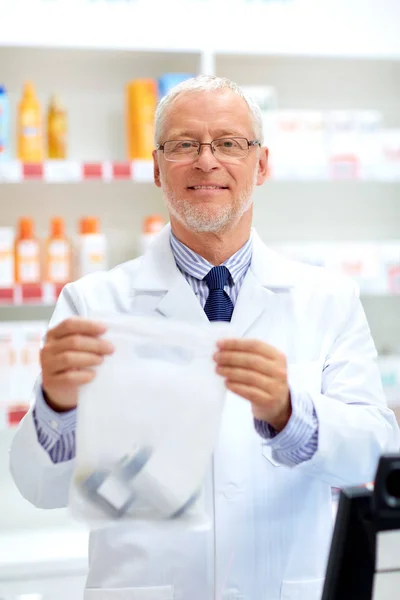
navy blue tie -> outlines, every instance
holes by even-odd
[[[209,289],[209,294],[204,309],[207,316],[210,321],[221,321],[230,322],[233,311],[233,304],[227,293],[223,290],[230,276],[229,270],[224,266],[218,266],[212,268],[204,278]]]

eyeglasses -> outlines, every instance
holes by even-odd
[[[192,140],[173,140],[164,142],[164,144],[157,144],[156,149],[164,152],[165,160],[173,162],[191,162],[196,160],[201,151],[201,146],[210,146],[212,153],[217,159],[222,161],[240,159],[246,158],[251,147],[258,146],[262,146],[258,140],[252,140],[250,141],[245,138],[235,137],[230,138],[221,138],[214,140],[210,143],[202,143]]]

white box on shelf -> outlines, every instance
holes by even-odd
[[[300,129],[301,131],[301,118],[300,111],[283,111],[279,110],[268,116],[268,126],[270,139],[267,144],[270,150],[270,166],[272,178],[279,180],[292,180],[297,178],[299,155],[302,153]]]
[[[17,424],[20,417],[29,405],[32,398],[32,392],[35,381],[40,372],[40,363],[39,356],[41,343],[47,328],[47,323],[43,321],[25,321],[20,322],[12,322],[0,323],[0,429],[8,426]]]
[[[362,180],[375,180],[379,179],[382,159],[381,138],[381,133],[383,117],[381,113],[377,111],[358,111],[355,116],[357,135],[357,142],[358,146],[357,153],[359,160],[359,175]]]
[[[378,244],[365,242],[366,243],[341,243],[336,245],[328,261],[326,266],[330,269],[348,276],[357,282],[360,288],[361,293],[382,295],[387,293],[387,284],[383,264],[381,258],[381,249]]]
[[[387,291],[391,294],[400,294],[400,241],[394,241],[390,242],[387,242],[382,245],[381,252],[381,256],[386,276]]]
[[[328,177],[328,163],[327,154],[328,150],[327,133],[326,113],[321,111],[301,111],[298,118],[300,122],[299,137],[296,147],[298,148],[297,165],[295,172],[296,179],[303,180],[326,180]]]
[[[11,388],[12,372],[15,365],[15,351],[13,341],[13,333],[10,324],[6,323],[0,323],[0,430],[5,428],[7,423],[7,417],[8,407],[11,395]]]
[[[12,287],[14,283],[14,248],[15,232],[13,228],[9,227],[0,227],[0,287]]]
[[[357,179],[359,176],[359,164],[358,147],[356,113],[349,111],[330,111],[327,116],[328,132],[328,158],[330,165],[330,174],[333,179]]]
[[[383,129],[380,134],[381,142],[381,149],[382,155],[380,163],[379,178],[384,181],[391,181],[395,182],[400,181],[400,129]]]

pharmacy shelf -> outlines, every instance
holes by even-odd
[[[13,183],[17,184],[34,181],[48,183],[75,183],[95,181],[102,182],[132,181],[139,183],[154,183],[153,170],[153,162],[149,160],[120,161],[116,162],[112,161],[85,162],[69,160],[65,161],[56,161],[52,160],[39,163],[23,163],[19,161],[7,161],[0,164],[0,183]],[[280,182],[324,182],[351,181],[355,182],[391,184],[396,183],[400,184],[400,170],[397,178],[364,178],[357,176],[356,171],[340,170],[332,166],[331,170],[327,168],[326,173],[317,177],[311,176],[275,176],[271,175],[270,180]]]
[[[50,2],[43,0],[2,0],[8,5],[3,8],[0,45],[16,46],[112,49],[159,51],[168,50],[191,52],[206,51],[211,48],[214,52],[227,53],[237,51],[269,54],[356,57],[362,58],[375,57],[390,59],[400,59],[400,44],[397,25],[400,18],[400,7],[392,0],[381,0],[379,4],[356,0],[351,2],[328,0],[308,0],[264,2],[250,2],[246,0],[231,0],[227,12],[225,0],[175,0],[152,2],[141,0],[133,2],[96,2],[61,0]],[[204,33],[210,30],[210,10],[212,10],[213,23],[222,23],[229,34],[219,35],[214,30],[207,43]],[[173,36],[165,24],[170,22],[171,14],[179,14],[179,32]]]
[[[0,163],[0,183],[22,183],[26,181],[40,181],[48,183],[77,183],[85,181],[102,181],[107,182],[129,180],[139,182],[153,182],[153,161],[137,160],[130,162],[113,162],[109,161],[95,162],[65,161],[47,161],[40,163],[23,163],[19,161],[9,161]]]
[[[41,284],[32,284],[16,285],[5,287],[0,287],[0,308],[11,307],[32,306],[49,307],[54,306],[57,299],[61,292],[63,285],[60,285],[48,283],[43,283]]]

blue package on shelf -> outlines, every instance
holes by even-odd
[[[10,138],[9,140],[10,124],[9,105],[8,96],[6,90],[4,86],[0,84],[0,160],[5,160],[9,158],[9,152]]]
[[[158,78],[158,96],[160,100],[174,87],[180,83],[195,76],[193,74],[183,73],[167,73]]]

